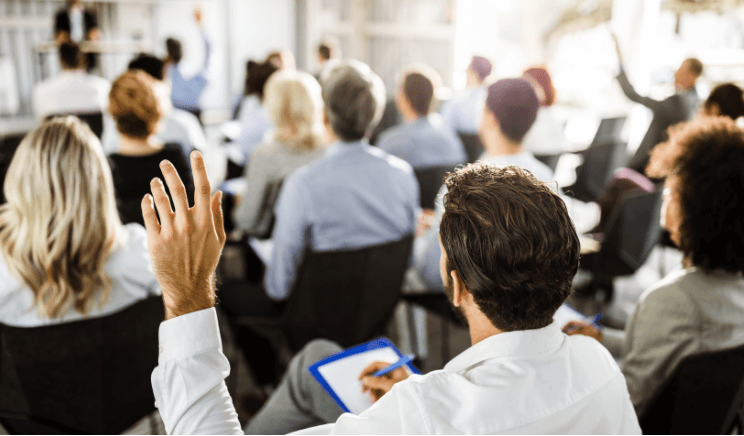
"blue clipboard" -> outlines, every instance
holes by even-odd
[[[313,376],[344,411],[348,413],[352,413],[336,393],[326,380],[324,376],[319,372],[319,368],[335,361],[354,355],[381,348],[391,348],[397,354],[399,358],[404,356],[395,346],[391,341],[385,338],[380,338],[369,342],[352,347],[334,355],[328,357],[310,366],[308,369]],[[420,374],[420,372],[411,362],[406,365],[413,374]]]

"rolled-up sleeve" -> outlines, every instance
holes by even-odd
[[[215,309],[211,308],[170,319],[162,323],[159,330],[160,353],[158,365],[152,373],[151,380],[156,403],[168,434],[243,434],[233,403],[224,381],[230,371],[230,366],[222,351],[221,339]]]

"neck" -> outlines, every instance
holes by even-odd
[[[146,138],[137,138],[122,134],[121,135],[120,146],[119,153],[125,155],[145,155],[150,154],[162,148],[163,147],[163,143],[153,135]]]
[[[468,321],[469,331],[471,339],[471,345],[474,345],[494,335],[502,333],[502,331],[495,327],[491,322],[480,310],[474,309],[464,309],[465,315]]]
[[[524,152],[521,143],[515,142],[505,137],[499,130],[491,132],[482,132],[480,136],[487,154],[490,156],[497,156],[518,154]]]
[[[402,115],[405,121],[408,122],[413,122],[426,117],[425,115],[421,115],[415,112],[411,111]]]

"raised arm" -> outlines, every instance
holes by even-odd
[[[635,90],[633,86],[630,83],[623,67],[623,57],[619,42],[616,35],[612,34],[613,39],[617,55],[619,66],[619,74],[617,75],[617,79],[622,90],[626,97],[632,101],[644,105],[654,111],[658,110],[661,102],[652,98],[640,96]]]
[[[148,194],[142,201],[142,206],[153,270],[162,290],[166,319],[159,329],[160,347],[159,363],[152,375],[152,383],[157,405],[169,434],[242,434],[234,407],[224,381],[230,370],[228,362],[222,352],[219,331],[213,306],[215,302],[215,271],[225,240],[225,234],[221,206],[221,191],[211,195],[211,187],[201,153],[192,152],[191,163],[195,188],[193,208],[188,207],[186,190],[174,166],[169,161],[163,161],[160,166],[175,205],[175,212],[171,208],[162,182],[158,177],[151,182],[152,196]]]

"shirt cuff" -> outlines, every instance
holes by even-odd
[[[222,348],[220,332],[215,307],[176,317],[161,323],[159,329],[159,364],[188,358],[201,353],[209,349]]]

